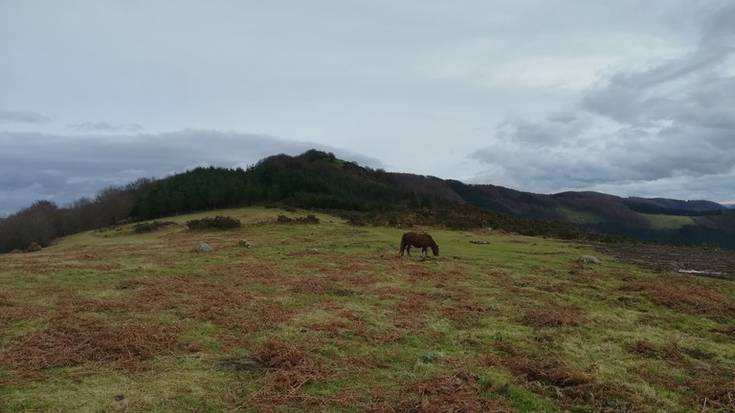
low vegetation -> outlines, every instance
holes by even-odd
[[[568,239],[592,239],[605,242],[632,239],[684,245],[714,245],[735,250],[735,211],[704,201],[647,200],[639,199],[635,203],[644,213],[635,210],[622,198],[590,192],[569,192],[552,195],[533,194],[490,185],[470,185],[457,181],[371,169],[338,159],[333,154],[312,150],[295,157],[283,155],[272,156],[246,169],[198,168],[157,180],[140,180],[123,187],[108,188],[93,199],[83,199],[63,207],[43,200],[0,221],[0,252],[24,249],[33,241],[46,248],[56,238],[92,229],[99,229],[200,211],[249,206],[273,206],[334,213],[347,218],[356,225],[371,224],[401,226],[421,225],[442,226],[455,229],[490,228],[527,235],[537,235]],[[668,211],[676,215],[661,214]]]
[[[187,221],[186,224],[190,230],[202,230],[215,229],[224,230],[238,228],[242,225],[239,220],[230,217],[222,216],[217,216],[215,217],[209,217]]]
[[[144,222],[133,225],[133,232],[139,234],[153,232],[175,224],[170,221],[152,221],[148,222]]]
[[[306,211],[285,212],[276,208],[245,208],[171,217],[168,230],[136,235],[133,224],[122,224],[121,231],[79,233],[33,254],[0,254],[0,411],[222,411],[511,412],[616,411],[723,412],[735,410],[735,282],[653,271],[597,253],[592,246],[565,241],[509,234],[491,229],[451,230],[425,226],[442,248],[440,257],[397,259],[401,229],[383,225],[354,226],[333,215],[314,214],[320,225],[284,225],[277,222],[278,214],[302,218]],[[189,231],[183,224],[214,215],[239,221],[242,226],[225,231]],[[588,266],[576,260],[580,255],[598,255],[602,263]],[[191,252],[202,241],[214,247],[207,255]],[[250,249],[238,246],[243,237],[253,244]],[[475,238],[489,241],[486,246],[469,243]]]

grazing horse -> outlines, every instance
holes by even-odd
[[[403,235],[401,239],[400,250],[400,256],[404,256],[404,250],[410,257],[410,251],[411,247],[422,248],[422,255],[427,256],[427,248],[431,248],[434,255],[439,256],[439,248],[437,244],[429,234],[425,233],[408,232]]]

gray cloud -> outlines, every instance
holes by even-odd
[[[77,186],[96,178],[97,164],[76,154],[102,142],[114,149],[118,140],[151,147],[151,153],[170,152],[191,164],[229,157],[202,149],[203,161],[178,152],[174,146],[155,143],[158,135],[174,140],[181,136],[159,132],[186,128],[264,132],[271,135],[295,137],[380,158],[390,169],[464,179],[479,174],[478,180],[536,190],[591,189],[641,193],[662,190],[655,195],[674,196],[683,187],[712,198],[734,199],[722,193],[728,181],[709,178],[728,175],[733,127],[733,0],[644,2],[628,0],[610,2],[526,0],[465,0],[458,2],[416,0],[334,1],[205,2],[185,0],[172,9],[169,0],[127,1],[76,0],[72,2],[41,1],[0,2],[0,108],[29,108],[54,115],[55,123],[1,122],[4,130],[47,133],[59,155],[47,160],[57,165],[64,156],[90,168],[76,168],[71,183]],[[67,180],[68,169],[38,165],[29,154],[26,163],[46,170],[12,175],[15,183],[45,196],[60,196],[43,188],[56,185],[56,170]],[[130,173],[109,179],[115,182],[151,172],[152,159],[142,166],[127,158],[134,166],[116,165],[116,170]],[[141,122],[151,139],[136,139],[137,127],[118,123],[127,120]],[[3,153],[23,144],[18,138],[0,148]],[[146,158],[146,150],[140,146],[135,155]],[[81,187],[71,193],[88,193]]]
[[[633,72],[621,71],[609,75],[582,93],[579,102],[560,114],[553,114],[540,121],[523,119],[508,120],[499,125],[490,144],[472,154],[472,158],[486,165],[486,171],[475,179],[492,179],[534,190],[546,192],[573,189],[593,189],[625,194],[712,197],[721,200],[731,199],[735,189],[735,69],[732,59],[735,49],[735,4],[731,4],[703,19],[701,40],[694,50],[647,69]]]
[[[13,123],[26,124],[41,124],[49,122],[50,118],[44,115],[38,113],[27,111],[20,111],[0,110],[0,124],[9,124]]]
[[[81,122],[67,125],[67,128],[83,132],[137,132],[142,130],[142,126],[136,123],[114,124],[102,121],[103,122]]]
[[[314,143],[285,140],[265,135],[205,130],[183,130],[174,132],[157,134],[75,135],[52,135],[36,133],[22,133],[0,132],[0,146],[5,149],[0,154],[0,216],[29,205],[33,200],[44,199],[52,200],[62,205],[83,196],[91,196],[104,187],[125,184],[142,177],[161,177],[198,166],[210,165],[229,167],[246,167],[267,156],[280,153],[297,154],[314,147],[335,152],[339,156],[349,158],[374,167],[382,166],[379,161],[352,152]]]

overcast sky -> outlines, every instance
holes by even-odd
[[[298,153],[310,147],[324,148],[371,166],[512,187],[529,191],[597,190],[616,194],[735,201],[735,0],[588,1],[394,0],[351,1],[97,0],[80,1],[0,0],[0,216],[42,198],[64,203],[109,185],[126,183],[139,177],[163,176],[198,165],[245,166],[276,152]]]

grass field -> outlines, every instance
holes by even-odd
[[[687,216],[666,215],[660,214],[641,214],[646,218],[654,229],[669,229],[674,230],[679,229],[687,225],[697,225],[692,218]]]
[[[735,411],[735,283],[650,272],[601,256],[602,265],[576,264],[576,256],[595,253],[579,244],[488,232],[459,232],[428,228],[441,247],[440,257],[396,258],[401,230],[382,227],[353,227],[324,214],[319,225],[275,224],[279,210],[253,208],[213,212],[173,218],[178,224],[153,233],[136,235],[129,228],[76,235],[38,253],[0,255],[0,411],[152,411],[173,412],[242,411],[505,412],[618,411],[705,412]],[[226,231],[193,232],[180,225],[190,218],[227,214],[242,219],[243,228]],[[201,241],[214,247],[210,253],[194,252]],[[474,239],[489,240],[489,245],[470,244]],[[241,238],[252,244],[250,248],[239,246]]]

